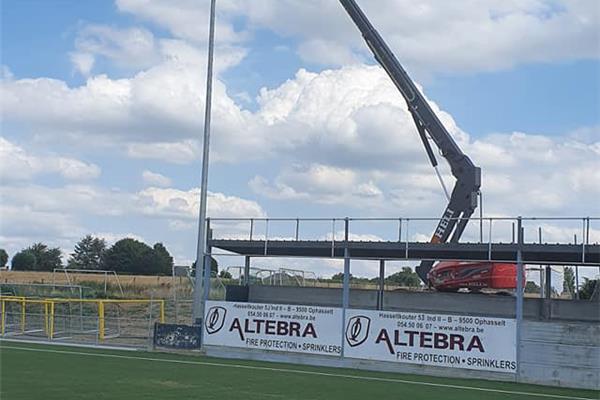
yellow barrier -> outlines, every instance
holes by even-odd
[[[0,335],[4,336],[6,329],[6,303],[19,303],[21,307],[20,318],[20,327],[21,333],[25,333],[26,319],[26,308],[27,304],[42,304],[44,309],[44,332],[49,339],[53,339],[55,332],[54,328],[55,312],[55,305],[63,303],[92,303],[97,305],[98,329],[98,338],[101,342],[106,338],[105,309],[105,304],[159,304],[159,313],[158,318],[161,323],[165,323],[165,303],[164,299],[84,299],[62,298],[29,298],[21,296],[0,296],[0,308],[1,312],[0,325]]]

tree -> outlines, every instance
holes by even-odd
[[[0,268],[2,268],[6,266],[8,261],[8,256],[7,252],[3,249],[0,248]]]
[[[146,244],[137,240],[130,238],[125,238],[118,241],[105,252],[102,264],[103,269],[112,270],[123,273],[134,274],[143,274],[148,271],[146,264],[151,261],[153,253],[153,249]]]
[[[218,264],[217,260],[213,257],[211,255],[211,275],[212,277],[216,277],[218,272]],[[191,266],[191,277],[195,277],[196,266],[196,262],[194,261]]]
[[[97,238],[90,235],[87,235],[77,243],[68,261],[68,267],[76,269],[85,269],[96,270],[101,269],[102,258],[106,250],[106,244],[104,239]]]
[[[568,294],[573,298],[575,294],[575,275],[572,267],[566,267],[564,268],[563,281],[563,293],[567,293]]]
[[[410,287],[418,287],[421,285],[421,281],[418,275],[409,267],[403,267],[402,270],[389,276],[384,280],[388,284],[393,284],[401,286]]]
[[[584,282],[579,292],[579,298],[583,300],[598,300],[600,295],[599,291],[600,291],[599,285],[600,279],[594,279],[584,278]]]
[[[36,261],[34,266],[34,270],[39,271],[52,271],[57,268],[61,268],[63,267],[61,258],[62,254],[60,248],[50,248],[46,245],[42,243],[34,243],[33,245],[26,249],[31,252],[34,256]]]
[[[525,293],[540,293],[540,286],[538,286],[535,282],[531,281],[527,281],[524,289]]]
[[[156,243],[153,247],[151,258],[148,263],[150,267],[149,268],[149,272],[159,275],[167,275],[171,274],[174,263],[173,262],[173,258],[168,251],[165,246],[161,243]]]
[[[140,241],[130,238],[126,238],[118,241],[105,252],[102,261],[102,268],[122,273],[134,274],[171,275],[173,264],[173,258],[162,243],[157,243],[152,247]]]
[[[25,249],[15,254],[12,259],[11,269],[17,271],[36,270],[36,266],[37,262],[35,255],[29,250]]]
[[[341,273],[334,274],[331,278],[332,281],[337,282],[343,282],[344,274],[345,273],[339,272]],[[354,277],[353,276],[352,274],[349,275],[350,281],[352,281]]]
[[[223,279],[232,279],[232,275],[227,271],[225,270],[221,270],[220,274],[219,272],[219,277]]]

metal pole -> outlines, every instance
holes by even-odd
[[[492,218],[490,218],[489,221],[489,229],[488,254],[488,260],[492,261],[491,260],[492,244]]]
[[[480,243],[483,243],[483,195],[481,191],[478,192],[479,196],[480,204],[480,210],[479,208],[480,214],[480,218],[479,222],[480,228]]]
[[[402,218],[399,218],[398,235],[398,242],[401,242],[402,232]]]
[[[379,277],[379,283],[377,303],[377,309],[379,310],[383,310],[383,301],[385,286],[384,288],[385,282],[385,260],[380,260]]]
[[[245,256],[244,275],[244,277],[243,282],[244,286],[249,286],[249,282],[250,282],[249,278],[250,270],[250,256]]]
[[[516,348],[517,370],[517,381],[520,381],[521,362],[520,364],[521,352],[521,336],[523,313],[523,273],[522,250],[523,239],[522,222],[521,217],[519,217],[517,222],[518,226],[517,230],[518,234],[517,267],[517,287],[516,310]]]
[[[512,226],[512,238],[511,243],[515,243],[515,224],[513,221]]]
[[[208,217],[207,222],[207,235],[206,252],[204,258],[204,279],[203,286],[204,284],[203,299],[202,304],[204,305],[209,298],[210,291],[211,285],[211,271],[212,257],[211,255],[212,251],[211,247],[208,242],[212,237],[212,231],[210,228],[210,220]]]
[[[341,349],[341,356],[344,357],[345,340],[344,339],[344,332],[346,317],[346,311],[349,306],[349,298],[350,270],[350,256],[348,247],[349,227],[349,220],[346,216],[345,221],[345,236],[344,259],[344,266],[343,287],[342,310],[342,317],[341,330],[342,334]]]
[[[579,280],[578,265],[576,265],[575,268],[575,283],[576,299],[578,300],[580,299],[579,288]]]
[[[544,298],[544,271],[543,266],[540,266],[539,271],[540,275],[539,280],[540,278],[540,298]],[[542,244],[542,228],[538,227],[539,244]]]
[[[205,244],[206,231],[205,230],[207,194],[208,184],[209,149],[211,113],[213,61],[214,43],[215,14],[216,0],[211,0],[209,31],[207,77],[204,128],[203,153],[199,218],[196,259],[196,271],[194,297],[193,318],[195,322],[200,323],[202,318],[204,305],[202,300],[203,284],[202,270],[201,266],[206,251]]]
[[[336,218],[332,219],[332,233],[331,252],[331,256],[332,258],[335,257],[335,219]],[[347,217],[346,220],[346,224],[348,220],[348,218]],[[348,239],[346,237],[346,243]],[[347,229],[347,224],[346,227]],[[347,242],[346,245],[347,247]]]

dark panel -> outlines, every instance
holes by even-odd
[[[199,349],[200,347],[201,326],[195,326],[171,324],[167,324],[155,323],[154,330],[154,347],[163,347],[179,349]]]

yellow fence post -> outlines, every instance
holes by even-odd
[[[1,307],[2,317],[0,323],[1,326],[0,327],[1,335],[4,336],[5,330],[5,302],[3,299],[1,302]]]
[[[104,305],[103,301],[99,301],[98,304],[98,309],[99,329],[99,340],[103,342],[105,335],[105,330],[104,309]]]
[[[50,320],[49,333],[49,337],[52,341],[53,338],[54,332],[54,314],[55,306],[54,308],[55,303],[53,302],[54,301],[50,302]]]
[[[21,333],[24,333],[25,331],[25,327],[26,309],[26,302],[24,299],[21,303]]]

